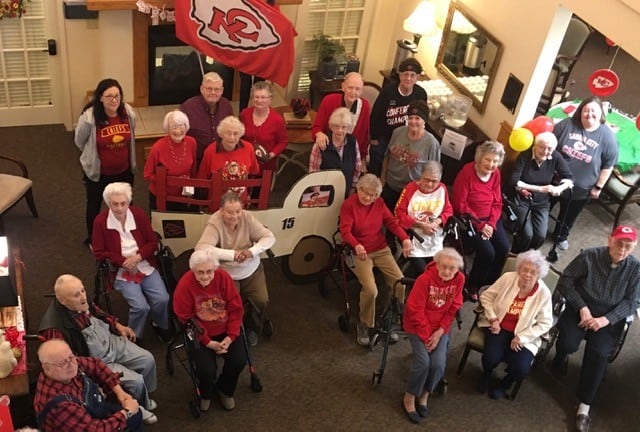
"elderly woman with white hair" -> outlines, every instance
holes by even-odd
[[[463,258],[454,248],[446,247],[436,252],[432,262],[428,264],[424,272],[417,278],[407,299],[403,317],[403,327],[408,335],[414,355],[407,384],[407,389],[403,399],[405,414],[412,423],[420,423],[427,414],[427,404],[429,396],[444,376],[446,365],[450,327],[457,312],[463,303],[463,290],[465,279],[463,271]]]
[[[117,269],[115,276],[114,287],[125,299],[130,306],[128,324],[133,330],[138,340],[142,338],[147,316],[151,311],[153,327],[164,341],[169,341],[171,337],[168,312],[169,296],[163,281],[156,267],[155,257],[158,241],[146,212],[141,208],[130,205],[132,198],[132,187],[127,183],[118,182],[107,185],[103,194],[104,201],[109,208],[97,216],[94,222],[92,241],[93,255],[99,260],[109,260]]]
[[[500,276],[509,248],[509,240],[501,220],[502,209],[501,176],[498,168],[503,162],[505,153],[503,145],[499,142],[487,141],[476,148],[475,160],[464,165],[454,180],[452,198],[452,205],[455,214],[469,219],[475,231],[472,235],[465,237],[465,243],[469,244],[475,251],[475,255],[471,271],[468,278],[467,291],[470,300],[477,301],[479,287],[492,283]]]
[[[144,179],[149,182],[149,209],[157,209],[156,200],[157,189],[156,182],[156,168],[161,165],[167,169],[167,175],[181,177],[196,177],[196,142],[194,138],[187,135],[190,125],[188,117],[182,111],[174,110],[166,114],[163,121],[163,129],[168,135],[157,140],[153,145],[145,163],[144,172]],[[167,202],[167,210],[176,211],[188,211],[188,206],[181,203]],[[179,195],[182,191],[180,187],[167,187],[167,193],[173,195]]]
[[[404,303],[405,290],[403,285],[395,284],[403,275],[386,241],[383,229],[390,231],[402,242],[402,250],[405,257],[411,252],[412,244],[407,235],[380,196],[382,185],[378,177],[372,174],[365,174],[359,180],[356,187],[357,193],[351,195],[343,203],[340,210],[339,229],[344,243],[353,249],[354,261],[353,271],[362,287],[360,293],[360,319],[357,325],[357,343],[363,346],[368,346],[370,342],[370,329],[374,328],[378,290],[373,271],[375,266],[384,276],[387,285],[392,288],[389,297],[394,296],[400,304]],[[393,332],[391,340],[397,340],[397,335]]]
[[[328,121],[330,130],[328,137],[328,144],[323,150],[317,145],[313,146],[309,160],[309,172],[316,172],[321,170],[338,169],[342,171],[345,177],[346,185],[345,192],[347,196],[354,190],[361,173],[361,157],[357,140],[352,134],[348,132],[352,127],[353,118],[350,111],[346,107],[335,108]]]
[[[541,337],[552,328],[552,299],[551,292],[542,279],[546,276],[549,270],[549,264],[538,250],[529,250],[518,255],[516,259],[516,271],[504,273],[497,281],[481,293],[480,300],[484,313],[478,324],[482,327],[486,327],[482,360],[483,374],[477,388],[483,394],[489,386],[493,370],[502,362],[507,363],[507,375],[495,386],[490,391],[490,396],[494,399],[501,399],[514,382],[523,378],[529,373],[535,356],[542,343]]]
[[[205,179],[211,178],[212,174],[216,172],[220,172],[224,180],[245,179],[250,175],[256,175],[260,174],[260,168],[255,154],[253,144],[241,139],[245,132],[245,127],[237,117],[229,116],[222,120],[218,126],[217,131],[220,137],[215,143],[207,148],[204,155],[198,171],[198,177]],[[235,191],[244,196],[247,191]],[[220,191],[221,195],[225,191]]]
[[[201,400],[200,409],[205,412],[209,409],[212,396],[216,392],[223,407],[227,410],[231,410],[236,406],[233,398],[239,375],[246,365],[246,355],[240,336],[243,313],[242,300],[230,275],[220,268],[217,253],[213,247],[205,247],[194,252],[189,259],[190,270],[183,275],[177,285],[173,300],[174,311],[180,322],[186,325],[191,320],[195,321],[203,331],[197,338],[201,348],[194,351],[194,359],[198,376]],[[225,360],[222,370],[218,377],[216,361],[219,355]]]
[[[537,135],[531,148],[519,154],[516,160],[515,166],[509,182],[510,192],[515,205],[514,211],[517,217],[516,226],[518,230],[511,249],[516,254],[527,250],[540,248],[544,242],[547,232],[550,203],[550,196],[559,196],[564,190],[573,186],[573,175],[566,161],[556,149],[558,142],[553,132],[544,132]]]

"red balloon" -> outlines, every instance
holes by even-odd
[[[636,126],[639,131],[640,129],[640,114],[639,114],[636,119]]]
[[[546,116],[539,116],[529,121],[522,126],[531,131],[534,137],[543,132],[549,132],[553,131],[554,125],[553,120]]]

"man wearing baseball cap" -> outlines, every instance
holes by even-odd
[[[554,376],[566,375],[568,363],[568,355],[577,351],[582,339],[586,339],[585,352],[581,369],[578,393],[579,403],[576,419],[577,431],[588,431],[591,420],[589,410],[605,372],[608,361],[608,357],[623,329],[626,317],[632,315],[638,307],[640,296],[640,261],[631,255],[637,243],[637,230],[631,226],[617,226],[608,239],[608,246],[585,249],[569,264],[560,277],[557,288],[566,300],[566,307],[557,324],[559,335],[556,345],[556,355],[551,366]]]
[[[423,70],[421,65],[415,58],[411,57],[402,61],[398,67],[398,81],[391,82],[382,89],[371,110],[370,129],[371,138],[369,152],[369,172],[380,177],[382,169],[382,162],[394,129],[405,125],[408,117],[407,112],[410,102],[417,100],[427,101],[427,92],[416,84]]]

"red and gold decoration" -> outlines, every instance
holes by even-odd
[[[27,12],[27,5],[32,0],[0,0],[0,20],[7,18],[19,18]]]

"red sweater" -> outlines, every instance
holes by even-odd
[[[378,198],[371,204],[366,206],[360,203],[357,193],[354,193],[343,202],[340,213],[340,221],[339,228],[343,241],[355,248],[359,243],[363,246],[367,253],[375,252],[388,246],[382,229],[384,225],[397,237],[402,241],[408,238],[407,234],[399,225],[397,220],[386,206],[382,198]]]
[[[120,234],[117,230],[107,229],[107,218],[110,211],[107,209],[99,214],[94,221],[92,240],[93,253],[97,260],[107,259],[118,266],[121,267],[126,258],[122,255]],[[138,253],[153,266],[156,267],[155,260],[155,254],[158,242],[158,239],[154,232],[149,219],[144,209],[130,205],[129,209],[133,215],[136,225],[136,229],[131,232],[138,245]]]
[[[146,161],[144,168],[144,179],[148,181],[150,192],[156,195],[157,191],[155,180],[156,176],[155,170],[158,165],[164,165],[167,169],[167,175],[174,176],[195,177],[196,173],[196,142],[194,138],[186,135],[182,143],[175,144],[168,135],[157,140],[153,145]],[[167,187],[167,193],[171,195],[180,195],[182,187]]]
[[[312,137],[315,141],[315,137],[318,132],[323,132],[328,135],[330,131],[329,124],[329,118],[335,109],[345,106],[342,92],[328,95],[322,99],[312,126]],[[361,156],[364,159],[367,155],[370,142],[370,107],[368,101],[361,97],[362,106],[357,123],[352,133],[355,137],[357,141]]]
[[[259,166],[251,143],[240,139],[236,149],[229,151],[221,149],[222,145],[214,142],[205,150],[203,158],[198,171],[198,178],[206,179],[211,178],[211,174],[215,172],[221,172],[224,180],[239,179],[246,179],[249,174],[260,174]]]
[[[261,145],[269,152],[274,153],[275,157],[261,165],[261,170],[267,169],[274,171],[276,168],[277,158],[287,146],[287,138],[285,125],[282,116],[277,112],[270,108],[268,116],[263,124],[259,126],[255,126],[253,122],[253,117],[254,107],[250,107],[243,110],[240,115],[240,119],[245,127],[245,134],[243,139],[251,143],[256,143]]]
[[[484,225],[488,224],[495,230],[502,211],[501,178],[500,171],[496,169],[491,175],[488,182],[482,182],[477,175],[474,162],[470,162],[465,165],[455,178],[453,186],[452,203],[454,211],[457,215],[462,215],[469,214],[474,218],[473,225],[477,230],[481,230]]]
[[[448,219],[453,213],[452,207],[448,195],[446,186],[442,183],[431,193],[435,196],[439,196],[438,189],[442,190],[444,197],[444,203],[438,201],[440,200],[433,201],[428,198],[424,200],[420,200],[415,204],[420,207],[410,213],[415,214],[419,214],[421,218],[414,218],[409,213],[409,206],[415,193],[419,190],[416,182],[410,182],[403,190],[394,210],[400,224],[403,228],[407,229],[411,228],[416,221],[422,222],[426,222],[429,216],[439,217],[442,221],[442,226],[444,227]]]
[[[403,318],[403,327],[407,333],[415,334],[426,343],[432,333],[441,328],[447,333],[458,309],[462,306],[463,302],[462,292],[466,277],[459,270],[452,279],[445,282],[440,277],[434,260],[427,265],[424,273],[418,277],[406,301]]]
[[[197,281],[194,274],[191,270],[184,274],[179,281],[173,295],[173,309],[180,322],[184,324],[193,318],[204,331],[198,338],[200,343],[205,347],[213,337],[225,334],[234,342],[239,335],[243,314],[242,301],[232,279],[227,272],[221,269],[216,269],[213,280],[205,288]]]

